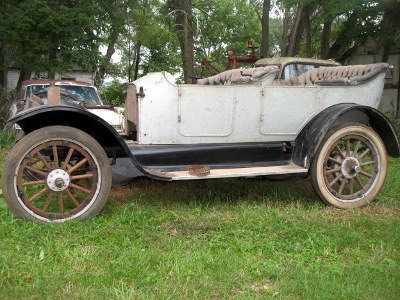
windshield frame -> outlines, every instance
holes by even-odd
[[[55,86],[60,87],[61,91],[66,92],[76,99],[77,101],[84,102],[94,105],[104,105],[100,98],[96,87],[88,85],[73,84],[67,83],[69,84],[57,83],[56,82]],[[25,86],[25,92],[24,99],[30,96],[31,93],[35,94],[39,94],[40,97],[41,92],[45,91],[49,88],[50,84],[48,83],[30,83]],[[86,90],[84,93],[77,91],[77,89]],[[42,96],[41,98],[47,98],[47,93],[42,93],[46,96]]]

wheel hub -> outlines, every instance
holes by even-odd
[[[47,184],[50,189],[56,192],[60,192],[65,190],[69,185],[70,183],[70,179],[69,174],[65,171],[61,169],[55,169],[48,174],[47,179]]]
[[[344,159],[341,166],[341,171],[344,177],[350,179],[356,177],[361,170],[361,166],[360,163],[357,158],[353,157],[349,157],[345,159]]]

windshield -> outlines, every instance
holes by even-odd
[[[100,101],[95,88],[89,86],[67,85],[57,85],[64,91],[68,93],[76,99],[82,101],[86,101],[98,105],[102,104]],[[47,93],[40,93],[48,90],[49,84],[40,84],[38,85],[31,85],[27,86],[26,93],[26,97],[30,96],[32,93],[37,94],[41,98],[47,98]]]
[[[286,65],[283,72],[283,78],[286,80],[292,79],[306,72],[315,68],[315,66],[310,64],[288,64],[290,65]]]

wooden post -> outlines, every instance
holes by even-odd
[[[54,85],[50,85],[47,92],[47,98],[48,102],[46,102],[50,105],[56,105],[61,103],[60,87],[58,87],[53,84]]]

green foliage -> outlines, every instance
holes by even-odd
[[[28,1],[20,1],[7,6],[1,25],[2,30],[5,34],[3,42],[10,46],[15,51],[14,62],[36,71],[62,72],[70,70],[77,66],[90,71],[92,58],[96,54],[94,50],[97,37],[95,30],[100,27],[99,20],[99,9],[95,1],[78,0],[72,1],[30,0]]]
[[[0,148],[6,148],[6,149],[10,148],[13,144],[15,140],[15,136],[16,136],[15,130],[9,129],[10,130],[0,131]]]
[[[227,66],[227,53],[230,49],[237,55],[248,55],[247,41],[252,40],[255,46],[260,45],[261,31],[261,23],[253,7],[248,1],[230,0],[214,1],[196,1],[193,3],[194,9],[194,15],[193,19],[195,24],[195,60],[200,63],[205,57],[221,71],[225,70]],[[209,74],[198,65],[196,69],[198,76],[208,76]]]
[[[389,113],[386,113],[387,116],[392,123],[400,140],[400,117],[397,113],[393,112]]]
[[[101,88],[100,91],[101,96],[103,100],[111,105],[116,106],[120,105],[124,103],[125,97],[126,83],[121,83],[117,81],[113,81],[109,83],[108,83]]]
[[[28,70],[56,72],[62,73],[77,68],[98,74],[105,70],[107,75],[132,80],[134,75],[142,76],[149,72],[164,70],[173,73],[182,73],[182,63],[179,44],[174,30],[173,14],[166,9],[167,1],[157,0],[116,0],[111,6],[107,0],[20,0],[18,1],[2,1],[0,24],[0,54],[7,48],[8,58],[4,64],[0,61],[0,70],[7,66],[20,65]],[[310,8],[312,55],[321,55],[322,24],[327,21],[332,21],[330,40],[330,47],[340,40],[340,46],[334,55],[341,58],[353,47],[370,38],[379,39],[378,33],[380,28],[384,10],[393,0],[378,1],[358,0],[353,1],[341,0],[335,1],[309,0],[278,0],[272,2],[270,25],[270,53],[279,54],[283,27],[283,8],[289,9],[289,33],[292,26],[297,6],[307,4]],[[196,70],[197,76],[209,76],[208,72],[201,67],[201,62],[205,57],[221,70],[226,69],[228,49],[239,55],[246,55],[248,51],[246,47],[247,40],[253,40],[255,46],[260,45],[262,0],[245,1],[241,0],[193,0],[193,21]],[[109,46],[113,49],[113,39],[117,39],[115,47],[122,59],[115,63],[100,52]],[[395,26],[388,34],[395,42],[399,37],[399,30]],[[358,16],[349,28],[345,26],[354,12]],[[306,56],[305,33],[301,45],[301,55]]]

